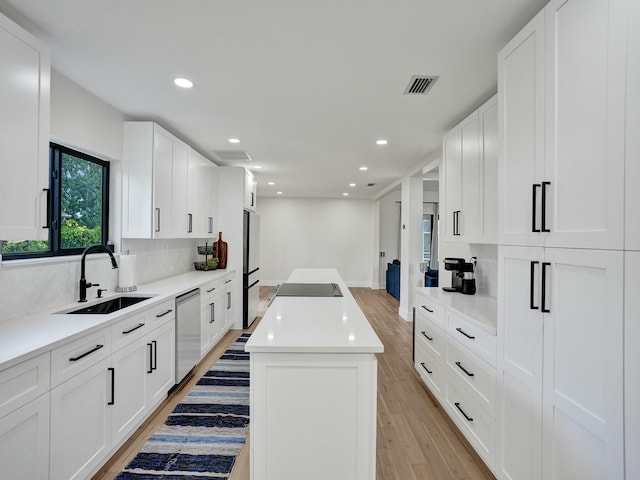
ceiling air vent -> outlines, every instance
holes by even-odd
[[[437,76],[414,75],[411,79],[407,87],[404,92],[404,95],[424,95],[428,93],[428,92],[439,77]]]
[[[248,153],[242,150],[214,150],[213,152],[220,161],[225,162],[248,161],[252,160]]]

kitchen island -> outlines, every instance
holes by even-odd
[[[335,269],[295,269],[286,283],[336,283],[342,292],[342,297],[276,296],[246,345],[246,351],[251,352],[251,480],[326,480],[375,480],[377,366],[375,354],[383,351],[383,345]]]

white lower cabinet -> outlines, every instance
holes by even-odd
[[[48,392],[18,409],[0,420],[0,465],[2,465],[2,478],[14,480],[45,480],[49,478],[49,425],[50,421],[49,394]]]
[[[52,375],[54,387],[51,391],[51,443],[50,480],[88,479],[144,420],[155,407],[165,398],[168,391],[174,384],[175,372],[175,325],[174,298],[125,318],[108,327],[52,350]]]
[[[493,470],[495,465],[496,411],[496,337],[484,322],[474,320],[474,297],[457,294],[441,294],[438,290],[417,288],[416,292],[414,345],[415,349],[415,368],[423,381],[488,467]],[[479,314],[483,319],[495,317],[495,300],[484,297],[480,302],[484,305]],[[442,297],[443,304],[438,303],[434,296]]]
[[[111,396],[111,386],[110,358],[97,363],[51,390],[51,449],[50,480],[73,480],[87,478],[104,461],[111,450],[111,421],[112,409],[107,405]]]
[[[623,383],[623,253],[616,251],[518,247],[500,247],[499,254],[499,345],[498,366],[499,377],[497,474],[502,479],[519,480],[580,478],[587,479],[624,478]]]
[[[150,333],[145,340],[148,353],[145,372],[146,372],[145,384],[146,394],[146,404],[148,409],[152,409],[165,398],[169,389],[174,385],[175,373],[175,321],[172,319]]]
[[[112,423],[111,434],[112,442],[115,446],[125,439],[143,419],[146,413],[145,376],[145,367],[147,362],[148,348],[144,342],[135,342],[112,354],[111,367],[108,368],[111,377],[112,385],[110,389],[110,398],[106,401],[112,410]]]
[[[223,334],[226,320],[225,319],[226,296],[224,290],[224,280],[219,279],[201,288],[201,355],[203,356],[212,349]]]

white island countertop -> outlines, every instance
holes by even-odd
[[[383,351],[384,347],[340,276],[336,269],[295,269],[286,283],[337,283],[341,290],[343,297],[304,297],[276,296],[245,346],[246,351],[253,352],[286,353],[378,353]]]

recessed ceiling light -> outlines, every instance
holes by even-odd
[[[256,165],[252,167],[255,169],[262,169],[262,166],[260,165]]]
[[[378,139],[376,142],[377,145],[385,145],[389,142],[385,139]]]
[[[362,166],[358,169],[362,171],[367,171],[368,169],[368,167],[364,166]]]
[[[344,193],[341,195],[346,196],[348,196],[350,194],[346,192],[342,192]]]
[[[275,185],[275,182],[271,182],[273,181],[269,182],[268,181],[268,185]]]
[[[228,141],[229,143],[233,143],[235,144],[240,143],[240,140],[236,138],[229,138]]]
[[[175,86],[176,85],[182,88],[192,88],[193,86],[193,82],[185,78],[178,78],[174,79]]]
[[[349,187],[354,187],[357,185],[354,183],[349,183]]]
[[[284,193],[282,191],[278,191],[277,193],[276,191],[277,195],[281,195]]]

